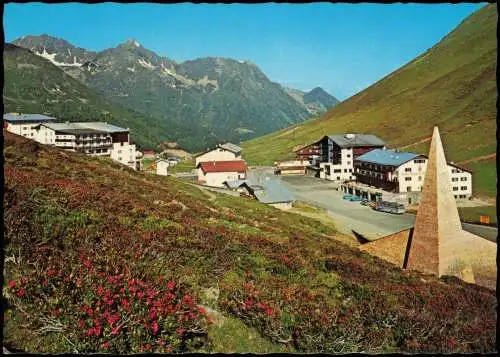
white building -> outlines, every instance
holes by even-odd
[[[241,160],[241,155],[242,149],[238,146],[234,144],[230,143],[223,144],[219,144],[213,149],[204,152],[196,156],[195,161],[196,167],[200,162],[217,161],[232,161]]]
[[[196,166],[198,173],[198,182],[207,186],[220,187],[224,187],[224,182],[228,181],[245,180],[246,178],[246,173],[248,169],[245,160],[235,160],[233,161],[221,161],[201,162]]]
[[[4,128],[8,131],[18,135],[26,137],[34,140],[37,132],[34,128],[38,125],[44,123],[51,123],[56,121],[56,118],[44,115],[38,114],[29,114],[13,113],[3,114],[4,124]]]
[[[368,134],[359,134],[349,133],[347,134],[330,135],[324,137],[316,143],[312,144],[316,149],[315,153],[319,152],[319,177],[329,180],[336,181],[346,181],[355,179],[354,172],[354,161],[357,157],[377,148],[384,148],[386,145],[384,141],[374,135]]]
[[[71,123],[68,122],[64,123],[45,123],[37,125],[33,129],[35,132],[33,139],[43,144],[55,146],[60,148],[83,153],[93,156],[108,156],[112,159],[135,170],[139,170],[141,153],[136,150],[136,146],[130,142],[129,130],[106,123],[102,122],[89,122]]]
[[[168,161],[164,159],[160,159],[156,161],[156,174],[159,175],[167,176],[168,174],[168,168],[170,165]]]
[[[422,190],[427,164],[427,156],[406,152],[398,152],[391,150],[376,149],[358,157],[355,161],[355,169],[356,181],[391,192],[402,193],[417,193]],[[458,166],[453,163],[449,163],[448,168],[454,196],[457,199],[467,199],[471,197],[472,193],[472,174],[471,170]],[[407,197],[414,197],[414,201],[419,199],[414,194]]]

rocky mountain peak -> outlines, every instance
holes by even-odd
[[[132,38],[125,41],[125,42],[119,45],[119,46],[123,47],[134,48],[140,48],[142,47],[140,43],[135,40],[137,39]]]

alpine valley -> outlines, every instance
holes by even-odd
[[[109,105],[121,108],[106,112],[132,110],[134,119],[127,120],[127,125],[139,136],[138,143],[144,146],[154,147],[162,141],[173,140],[189,151],[201,150],[219,141],[232,141],[236,143],[266,134],[304,121],[315,115],[319,115],[339,102],[319,87],[308,93],[286,89],[276,83],[271,82],[257,66],[249,61],[239,61],[227,58],[207,57],[179,63],[150,51],[134,40],[129,40],[115,47],[96,52],[77,47],[62,39],[58,39],[44,34],[39,36],[26,36],[14,41],[14,45],[30,50],[36,56],[23,53],[22,63],[17,61],[19,56],[13,56],[14,51],[4,50],[6,80],[5,111],[41,110],[67,120],[93,120],[85,117],[85,104],[95,107],[93,101],[84,96],[86,103],[74,98],[58,98],[57,88],[68,86],[84,91],[82,85],[86,87],[88,92],[93,92],[96,102],[106,100]],[[21,94],[35,89],[39,94],[30,98],[28,106]],[[118,115],[108,119],[120,124],[125,120]],[[67,112],[74,112],[76,102],[81,114],[68,116]],[[41,61],[51,62],[54,66],[40,65]],[[71,76],[69,80],[61,73],[55,74],[57,70]],[[50,75],[39,73],[43,71],[55,72]],[[36,81],[31,78],[44,78]]]

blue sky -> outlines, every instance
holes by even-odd
[[[130,38],[134,38],[145,47],[179,62],[206,56],[216,56],[253,61],[273,82],[307,91],[319,85],[341,100],[345,99],[387,75],[434,45],[470,14],[486,4],[338,4],[324,3],[302,4],[183,4],[126,4],[104,3],[95,5],[74,3],[58,4],[29,3],[25,4],[5,4],[4,27],[6,42],[12,41],[24,35],[38,35],[44,33],[67,40],[74,45],[92,50],[102,50],[116,45]]]

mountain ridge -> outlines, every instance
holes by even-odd
[[[185,145],[193,151],[204,149],[218,141],[224,140],[238,142],[309,119],[312,113],[307,106],[299,103],[288,95],[279,84],[272,82],[252,61],[240,61],[228,58],[212,57],[199,58],[178,63],[143,47],[134,39],[129,39],[115,47],[96,52],[82,52],[81,56],[74,59],[79,65],[60,67],[67,73],[90,88],[100,93],[109,100],[139,112],[159,119],[183,124],[192,129],[191,136],[184,139]],[[13,42],[18,45],[32,50],[36,53],[54,62],[67,64],[75,46],[55,38],[51,47],[48,35],[42,37],[28,36]],[[52,51],[59,51],[56,55]]]

